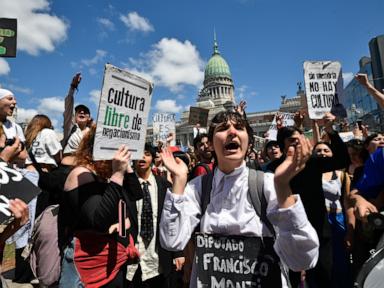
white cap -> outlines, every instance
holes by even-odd
[[[7,96],[12,95],[10,96],[14,96],[13,92],[12,92],[9,90],[0,88],[0,99],[2,99]]]

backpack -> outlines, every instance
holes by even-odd
[[[204,167],[204,168],[206,172],[206,174],[212,173],[211,172],[211,170],[208,164],[201,162],[199,163],[194,167],[193,168],[189,173],[188,178],[188,182],[193,179],[197,177],[198,176],[195,176],[196,171],[198,167]]]
[[[35,222],[30,242],[24,250],[23,253],[23,257],[29,260],[31,269],[36,278],[38,279],[40,284],[48,286],[53,284],[59,280],[61,271],[61,252],[59,248],[58,235],[58,219],[59,205],[50,205],[38,217]]]

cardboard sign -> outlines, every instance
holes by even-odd
[[[282,115],[282,126],[284,127],[293,126],[295,125],[294,120],[294,114],[292,113],[279,113],[279,115]],[[270,140],[276,140],[277,138],[277,130],[278,132],[276,125],[276,115],[275,115],[271,125],[268,131],[267,130],[268,135],[267,139]]]
[[[171,133],[174,135],[174,140],[171,141],[170,145],[173,146],[177,143],[175,141],[176,137],[175,116],[175,114],[169,113],[154,113],[153,116],[153,146],[157,146],[159,142],[160,141],[165,144],[167,140],[167,139]]]
[[[20,172],[8,166],[6,162],[0,162],[0,225],[5,223],[12,217],[8,209],[8,200],[17,198],[24,201],[26,203],[30,202],[34,197],[40,194],[41,190],[33,184],[28,179],[24,178]]]
[[[99,106],[95,139],[93,150],[93,160],[111,160],[118,149],[122,144],[127,145],[132,154],[132,159],[140,159],[142,156],[145,142],[147,125],[147,120],[151,102],[151,97],[153,86],[149,81],[109,64],[106,64],[104,77]]]
[[[346,117],[346,109],[339,103],[339,99],[343,90],[343,81],[341,69],[341,65],[339,62],[323,61],[318,61],[314,62],[308,61],[304,61],[304,73],[306,93],[309,116],[312,119],[322,119],[326,112],[331,112],[335,115],[343,118]]]
[[[348,142],[353,139],[355,139],[355,136],[352,131],[348,131],[350,132],[340,132],[338,133],[340,137],[343,141],[344,142]]]
[[[0,57],[16,57],[17,37],[17,19],[0,18]]]
[[[270,253],[263,250],[262,244],[260,238],[253,237],[231,236],[221,236],[202,234],[196,234],[196,253],[197,281],[197,287],[281,287],[281,274],[277,257],[274,252]]]
[[[200,124],[201,127],[207,127],[208,123],[208,118],[209,110],[207,109],[196,107],[190,107],[189,120],[189,122],[188,123],[192,125]]]

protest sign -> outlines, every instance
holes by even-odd
[[[281,115],[282,126],[284,127],[293,126],[295,125],[294,120],[294,114],[292,113],[279,113],[278,115]],[[277,115],[276,115],[275,115],[271,125],[268,131],[267,130],[268,135],[268,137],[267,135],[268,140],[276,140],[277,138],[277,131],[276,121]]]
[[[171,113],[154,113],[153,116],[153,146],[157,146],[159,142],[160,141],[165,144],[166,144],[168,136],[169,138],[170,134],[174,134],[174,138],[169,145],[174,146],[175,144],[176,132],[175,123],[175,114]]]
[[[112,159],[118,148],[123,144],[127,146],[132,154],[132,159],[140,159],[142,156],[145,142],[147,125],[147,119],[150,107],[153,86],[149,81],[109,64],[106,64],[97,120],[97,125],[93,151],[93,160],[108,160]]]
[[[20,172],[8,166],[6,162],[0,162],[0,224],[3,224],[7,222],[11,216],[11,214],[7,208],[9,200],[17,198],[24,201],[25,203],[29,202],[41,192],[40,188],[39,188],[33,184],[28,179],[24,178]]]
[[[16,57],[17,37],[17,19],[0,18],[0,57]]]
[[[341,69],[341,65],[339,62],[323,61],[317,61],[313,62],[309,61],[304,61],[304,73],[306,93],[309,116],[312,119],[322,119],[326,112],[331,112],[335,115],[343,118],[346,117],[346,109],[339,103],[339,99],[343,90],[343,81]]]
[[[200,124],[201,127],[207,127],[208,123],[208,119],[209,109],[206,109],[198,107],[190,107],[189,120],[189,122],[188,123],[192,125]]]
[[[343,141],[344,142],[348,142],[353,139],[355,139],[355,136],[353,132],[351,131],[347,132],[340,132],[338,133],[340,137]],[[363,139],[358,139],[361,140]]]
[[[261,238],[255,237],[231,236],[221,236],[202,234],[196,234],[196,256],[195,258],[197,270],[197,287],[281,287],[281,274],[277,257],[271,244],[270,249],[264,249]]]

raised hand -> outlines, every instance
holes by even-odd
[[[369,82],[367,74],[363,73],[359,73],[355,75],[355,79],[362,85],[365,87],[371,86],[371,83]]]
[[[332,113],[328,112],[326,112],[323,118],[324,122],[325,130],[328,134],[330,132],[333,130],[333,124],[336,118]]]
[[[184,189],[187,181],[188,172],[188,168],[184,162],[180,159],[176,157],[175,159],[172,153],[169,149],[165,148],[166,149],[162,149],[162,151],[160,154],[163,161],[163,164],[171,174],[173,182],[172,191],[173,193],[178,194],[182,194],[184,193]]]
[[[14,216],[14,220],[12,223],[14,231],[18,230],[19,228],[27,223],[29,219],[29,212],[28,205],[24,202],[22,200],[15,198],[17,199],[11,200],[9,202],[9,209],[13,215]]]
[[[187,178],[188,170],[188,168],[184,162],[180,159],[176,157],[177,158],[174,157],[172,153],[169,149],[165,148],[164,150],[163,148],[160,154],[164,165],[171,174],[175,177],[183,177]]]
[[[125,145],[121,145],[115,154],[113,159],[112,162],[112,168],[113,174],[119,174],[119,176],[124,176],[125,173],[128,169],[129,162],[131,157],[131,154],[128,149]]]
[[[290,146],[288,149],[285,160],[279,165],[275,171],[274,180],[278,203],[283,207],[289,206],[293,204],[293,202],[286,203],[287,199],[292,193],[290,188],[289,183],[293,178],[305,168],[306,163],[311,156],[311,145],[308,139],[306,139],[304,135],[300,135],[300,137],[296,143],[296,145]]]

